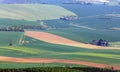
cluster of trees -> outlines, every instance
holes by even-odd
[[[24,29],[28,29],[39,30],[47,30],[49,27],[48,26],[44,24],[39,24],[41,25],[25,25],[17,26]]]
[[[20,27],[12,26],[8,26],[10,27],[0,27],[0,31],[11,31],[20,32],[24,32],[24,29]]]
[[[0,72],[120,72],[120,71],[108,69],[102,69],[97,68],[83,67],[79,68],[81,67],[72,67],[74,68],[66,67],[42,67],[40,68],[31,68],[17,69],[0,69]]]
[[[26,25],[14,26],[2,27],[0,27],[0,31],[11,31],[20,32],[24,32],[25,29],[40,30],[47,30],[49,27],[48,26],[44,24],[39,24],[41,25]]]
[[[105,40],[101,39],[97,40],[92,40],[91,44],[93,45],[102,46],[110,46],[109,42]]]
[[[79,18],[76,16],[71,16],[73,15],[69,16],[64,16],[59,19],[62,20],[75,20]]]

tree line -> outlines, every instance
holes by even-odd
[[[116,70],[108,69],[94,68],[90,67],[41,67],[39,68],[28,68],[14,69],[0,69],[0,72],[120,72],[120,71]]]
[[[47,30],[48,28],[48,26],[44,24],[39,24],[41,25],[26,25],[14,26],[1,27],[0,26],[0,31],[11,31],[20,32],[24,32],[25,29],[38,30]]]
[[[10,27],[0,27],[0,31],[11,31],[20,32],[24,32],[24,29],[20,27],[12,26],[8,26]]]

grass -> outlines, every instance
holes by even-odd
[[[24,34],[20,32],[8,32],[0,31],[0,46],[8,46],[10,42],[11,43],[14,45],[18,45],[21,34]]]
[[[27,58],[25,57],[32,58],[51,58],[66,59],[76,60],[87,61],[99,63],[102,63],[114,65],[119,65],[119,59],[120,61],[119,57],[120,53],[118,50],[95,50],[80,48],[67,46],[61,45],[51,44],[44,42],[32,39],[33,38],[26,37],[25,36],[24,41],[29,41],[29,43],[25,43],[21,46],[1,46],[0,49],[1,52],[0,53],[1,56],[5,56],[20,57]]]
[[[39,22],[33,21],[22,20],[10,19],[4,18],[0,18],[0,26],[3,27],[11,26],[15,26],[28,25],[39,25]]]
[[[80,42],[86,43],[90,43],[93,39],[94,40],[104,39],[110,42],[113,42],[120,41],[119,32],[115,31],[103,30],[105,31],[98,30],[92,31],[84,29],[78,28],[63,28],[59,29],[55,29],[47,31],[44,32],[47,32],[61,36],[66,38]]]
[[[41,50],[41,49],[45,51],[50,51],[49,53],[45,54],[40,54],[40,56],[31,56],[34,57],[49,58],[65,59],[69,59],[74,60],[72,59],[76,60],[87,61],[99,63],[103,63],[113,65],[118,65],[119,67],[120,54],[119,50],[96,50],[81,48],[68,46],[53,44],[48,43],[37,40],[34,41],[29,43],[24,43],[23,46],[30,48],[38,49]],[[30,41],[32,41],[32,38],[26,37],[25,36],[25,40]],[[30,57],[29,55],[28,57]]]
[[[28,58],[47,58],[68,59],[73,60],[88,61],[92,62],[108,64],[112,65],[116,65],[119,66],[120,64],[119,62],[120,58],[120,54],[119,50],[95,50],[80,48],[68,46],[53,44],[48,43],[33,39],[29,37],[26,37],[26,36],[22,39],[25,41],[23,45],[17,46],[0,46],[0,55],[3,56],[17,57]],[[20,68],[41,67],[43,66],[43,64],[38,64],[32,63],[34,64],[28,63],[30,64],[26,63],[13,63],[1,62],[0,64],[0,68]],[[48,67],[50,66],[54,67],[55,66],[66,66],[66,64],[62,64],[60,63],[58,64],[55,63],[51,64],[46,64],[44,65],[45,67],[48,66]],[[78,66],[78,67],[82,65],[68,65],[71,66]],[[29,41],[29,43],[25,42],[28,41]]]
[[[72,56],[72,54],[75,55],[85,55],[94,56],[107,58],[120,59],[119,57],[120,57],[119,55],[111,54],[107,54],[95,53],[91,53],[79,52],[74,52],[70,53],[62,53],[67,55],[71,54]]]
[[[21,45],[17,45],[20,43],[18,42],[21,37],[21,35],[24,33],[10,32],[1,32],[0,37],[1,35],[0,40],[5,41],[0,43],[2,43],[0,47],[0,55],[3,56],[17,57],[30,58],[47,58],[68,59],[73,60],[88,61],[93,62],[106,64],[115,65],[119,66],[120,64],[119,62],[120,58],[120,54],[119,50],[96,50],[81,48],[69,46],[53,44],[48,43],[41,41],[25,36],[23,36],[22,40],[20,40],[25,42]],[[90,32],[87,30],[78,29],[74,29],[68,28],[70,29],[60,29],[45,31],[46,32],[47,32],[59,35],[67,38],[70,39],[77,41],[83,41],[77,39],[83,39],[84,42],[87,43],[95,37],[96,39],[100,37],[107,38],[111,41],[115,41],[117,40],[113,39],[115,35],[111,36],[108,35],[103,33],[104,34],[97,33],[96,31],[94,32]],[[13,46],[8,46],[6,42],[11,40],[14,40],[15,45]],[[22,65],[23,65],[23,67],[28,65],[29,64],[19,64]],[[29,65],[32,66],[31,67],[35,65],[33,64]],[[34,64],[37,66],[39,65]],[[17,64],[16,62],[15,66]],[[7,64],[6,64],[6,65],[10,66]],[[92,35],[95,34],[97,35]],[[91,36],[86,36],[89,35]],[[3,65],[5,65],[4,63]],[[19,67],[21,66],[17,66]],[[118,38],[119,40],[119,37]]]
[[[111,42],[111,44],[120,44],[120,42]]]
[[[5,46],[7,47],[2,46],[4,47],[0,47],[2,49],[6,49],[14,51],[26,53],[31,54],[38,54],[38,51],[34,49],[22,47],[14,46]]]
[[[88,66],[78,65],[71,64],[57,63],[50,63],[46,64],[42,63],[16,63],[4,62],[0,62],[0,69],[7,69],[5,68],[10,69],[23,68],[27,68],[40,67],[64,67],[68,66],[73,67],[86,67]]]
[[[120,42],[110,42],[110,44],[114,47],[120,47]]]
[[[70,15],[75,15],[74,13],[70,11],[65,9],[62,7],[55,5],[50,5],[46,4],[48,5],[40,4],[1,4],[0,7],[0,18],[4,18],[15,19],[24,20],[22,19],[31,21],[42,20],[57,19],[58,19],[63,16]]]

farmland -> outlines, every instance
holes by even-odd
[[[17,32],[18,33],[14,32],[0,32],[0,46],[8,46],[10,44],[8,43],[13,43],[14,45],[18,45],[20,37],[22,34],[23,33]],[[10,37],[10,38],[9,39],[9,37]]]
[[[26,4],[28,5],[21,4],[23,5],[19,5],[13,4],[15,5],[0,5],[0,12],[1,14],[3,10],[4,12],[4,14],[0,15],[1,19],[0,20],[0,27],[9,26],[29,25],[38,25],[41,23],[36,21],[37,20],[43,20],[40,22],[43,22],[50,27],[48,30],[38,30],[36,31],[45,32],[63,37],[74,41],[81,42],[87,44],[91,42],[93,40],[98,40],[101,38],[106,40],[110,42],[110,43],[113,48],[115,47],[120,48],[119,45],[120,39],[120,35],[119,31],[115,30],[111,30],[110,28],[114,26],[119,27],[118,20],[119,22],[119,18],[114,18],[111,20],[101,20],[97,18],[100,16],[96,17],[97,16],[88,18],[89,17],[87,17],[76,20],[73,20],[69,21],[59,20],[60,17],[64,15],[76,15],[80,16],[80,14],[74,11],[76,11],[72,5],[71,9],[65,6],[62,6],[68,9],[69,10],[67,10],[58,6],[50,5],[41,5],[35,4],[37,5],[32,5]],[[95,49],[89,49],[82,47],[78,47],[66,45],[62,45],[58,44],[50,43],[40,40],[35,39],[24,35],[24,32],[13,32],[9,31],[9,32],[4,31],[0,31],[0,56],[14,57],[23,58],[47,58],[54,59],[73,60],[84,61],[98,63],[107,64],[111,66],[113,65],[118,66],[120,66],[120,50],[111,50],[107,49],[105,50],[99,49],[101,50]],[[44,67],[52,66],[50,67],[58,66],[62,67],[67,65],[72,66],[82,67],[82,65],[76,65],[60,63],[52,63],[43,65],[42,63],[38,64],[39,63],[14,63],[1,61],[0,64],[0,68],[20,68],[37,67],[41,67],[46,66]],[[13,46],[9,46],[9,42],[13,44]],[[84,26],[91,27],[87,29],[86,27],[82,27]],[[13,9],[13,11],[10,11],[9,13],[9,9]],[[42,11],[38,9],[42,9],[44,13],[40,12]],[[70,10],[74,12],[72,12],[68,11]],[[39,17],[39,13],[40,15],[42,17]],[[77,25],[79,27],[74,27]],[[5,13],[7,14],[5,17]],[[44,8],[44,9],[41,8],[45,7]],[[30,10],[25,10],[28,9]],[[92,28],[94,29],[89,29]],[[54,13],[53,11],[54,9]],[[64,12],[65,10],[65,14]],[[56,13],[57,11],[57,15]],[[98,23],[98,27],[97,25]]]
[[[21,45],[15,44],[18,46],[0,46],[0,52],[1,50],[0,55],[3,56],[18,57],[27,58],[25,57],[32,58],[50,58],[65,59],[69,59],[73,60],[72,59],[76,60],[87,61],[99,63],[109,64],[111,65],[115,65],[119,66],[119,50],[95,50],[80,48],[68,46],[60,45],[52,44],[44,42],[34,39],[24,36],[23,41],[24,39],[24,43]],[[13,35],[15,35],[15,37],[18,35],[16,34],[20,35],[21,35],[21,33],[19,34],[18,33]],[[11,33],[9,34],[5,32],[4,33],[3,35],[6,34],[10,35]],[[7,37],[10,39],[13,37],[11,36]],[[17,32],[12,32],[15,33]],[[101,59],[103,60],[100,60]]]
[[[61,45],[51,44],[47,43],[47,45],[45,42],[37,41],[33,42],[35,41],[31,42],[32,44],[31,46],[30,43],[26,44],[28,43],[23,44],[24,46],[37,48],[38,50],[38,48],[41,49],[52,51],[56,52],[58,52],[51,55],[49,54],[50,57],[56,58],[56,57],[62,59],[60,58],[65,59],[63,58],[68,59],[72,59],[74,56],[74,59],[78,60],[89,61],[97,62],[104,63],[107,61],[108,65],[110,60],[111,62],[113,60],[111,58],[109,59],[108,55],[111,54],[113,54],[114,56],[114,54],[119,56],[119,49],[118,51],[116,50],[95,50],[80,48],[67,46]],[[29,40],[31,39],[27,37],[24,38],[28,40],[26,41],[30,40],[30,41],[33,39]],[[102,58],[102,61],[99,60],[99,58]],[[40,43],[37,45],[36,45],[38,42],[42,42]],[[86,53],[91,53],[87,55],[86,54]],[[101,54],[105,54],[105,58],[104,55]],[[116,61],[114,62],[117,62],[117,58]],[[95,58],[94,60],[92,59]],[[73,51],[73,55],[72,53]],[[43,57],[45,57],[44,55]],[[54,55],[55,57],[53,57]],[[114,57],[113,59],[115,59]],[[48,46],[45,46],[46,45]],[[103,60],[104,59],[106,60]],[[119,64],[119,61],[118,62]]]

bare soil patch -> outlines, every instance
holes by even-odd
[[[42,58],[20,58],[10,57],[0,56],[0,61],[12,62],[25,63],[63,63],[72,64],[76,64],[88,66],[102,68],[108,68],[113,67],[114,70],[120,70],[120,67],[118,66],[113,66],[105,64],[96,63],[90,62],[81,61],[73,60],[68,60],[56,59]]]
[[[80,42],[75,41],[65,38],[64,38],[60,36],[48,33],[44,32],[31,31],[27,31],[23,34],[29,37],[33,37],[32,38],[46,42],[54,44],[58,44],[72,46],[85,48],[96,49],[120,49],[120,48],[106,47],[97,46],[89,44],[85,44]]]

